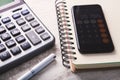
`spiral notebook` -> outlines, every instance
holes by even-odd
[[[116,21],[119,21],[120,16],[119,15],[120,11],[114,9],[118,7],[118,5],[119,1],[114,2],[107,0],[102,1],[94,0],[61,0],[56,0],[55,4],[57,16],[58,26],[60,39],[61,49],[62,58],[62,62],[65,67],[71,68],[71,69],[73,72],[79,69],[87,69],[100,68],[115,67],[119,67],[120,65],[120,46],[119,48],[120,41],[120,36],[119,38],[120,31],[119,33],[120,28],[117,26],[120,26],[118,23],[116,25]],[[115,49],[114,51],[109,53],[110,54],[81,54],[78,49],[75,33],[74,25],[73,23],[72,14],[71,10],[74,5],[85,5],[88,4],[100,4],[103,8],[108,25],[111,36],[115,47]],[[113,11],[113,12],[111,11],[112,9]]]

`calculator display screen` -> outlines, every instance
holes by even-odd
[[[5,5],[14,1],[15,0],[0,0],[0,6],[1,6]]]

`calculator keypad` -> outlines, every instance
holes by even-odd
[[[32,46],[37,46],[37,45],[42,43],[48,40],[49,40],[50,36],[48,33],[43,27],[39,21],[38,23],[38,21],[28,9],[24,9],[19,12],[14,13],[9,17],[5,16],[7,17],[1,19],[0,28],[0,37],[2,41],[2,43],[0,40],[0,59],[2,62],[7,60],[13,57],[13,56],[17,56],[18,55],[23,53],[21,52],[28,50],[29,48],[30,50]]]
[[[75,17],[76,27],[78,38],[80,48],[79,50],[83,53],[93,53],[108,52],[113,51],[114,47],[109,33],[106,22],[105,21],[104,16],[102,12],[100,7],[98,5],[94,6],[96,5],[91,6],[93,5],[90,5],[86,6],[80,6],[82,7],[75,6],[76,8],[76,12],[74,12]]]

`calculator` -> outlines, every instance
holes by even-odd
[[[109,53],[113,51],[114,50],[114,46],[110,35],[106,21],[102,10],[101,6],[97,4],[93,5],[78,5],[73,7],[72,10],[73,16],[73,20],[75,25],[75,29],[78,47],[79,52],[84,54],[91,53]]]
[[[53,35],[50,32],[45,26],[37,17],[23,0],[0,0],[0,73],[1,73],[15,66],[20,64],[36,55],[41,53],[46,50],[50,48],[54,45],[55,41],[55,39]]]

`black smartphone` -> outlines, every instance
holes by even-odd
[[[110,35],[106,21],[102,10],[101,6],[97,4],[93,5],[77,5],[72,7],[73,19],[75,30],[77,43],[78,45],[78,49],[80,52],[81,53],[108,53],[113,51],[114,50],[114,46]]]

